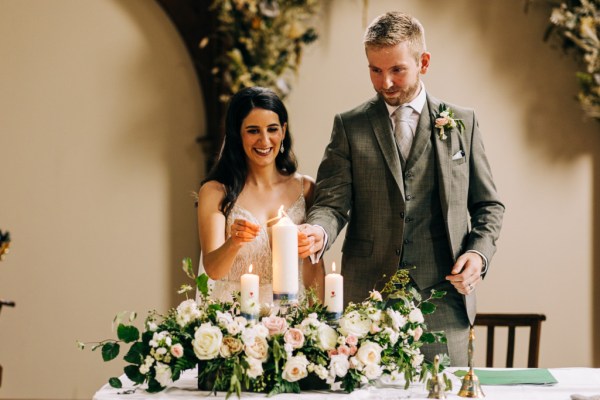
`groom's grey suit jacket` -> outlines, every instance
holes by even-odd
[[[420,117],[408,161],[401,161],[393,133],[388,111],[383,100],[377,96],[354,109],[336,116],[331,137],[318,171],[315,203],[308,213],[308,223],[322,226],[328,234],[328,249],[348,222],[348,226],[342,250],[342,273],[344,277],[344,296],[346,301],[362,302],[374,287],[378,287],[400,267],[407,266],[401,264],[405,242],[407,200],[405,180],[411,178],[425,162],[431,172],[426,178],[432,177],[436,183],[434,193],[439,195],[439,216],[438,233],[445,238],[436,251],[443,254],[430,257],[427,263],[444,265],[420,265],[410,273],[421,290],[444,280],[444,276],[449,273],[458,256],[469,250],[480,252],[490,262],[494,253],[501,226],[504,208],[498,197],[473,110],[447,104],[465,124],[465,130],[460,134],[456,128],[446,132],[447,139],[441,141],[438,129],[434,127],[434,116],[441,102],[429,95]],[[465,297],[466,310],[472,323],[475,316],[475,297],[471,295]],[[410,195],[425,196],[430,193],[421,193],[413,186]]]

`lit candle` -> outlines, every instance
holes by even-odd
[[[240,279],[241,290],[241,309],[242,315],[248,319],[255,319],[259,314],[259,276],[252,273],[253,264],[250,264],[248,273],[242,275]]]
[[[336,267],[335,262],[332,265],[332,272],[325,276],[325,283],[324,304],[328,312],[336,317],[339,317],[343,311],[343,276],[336,272]]]
[[[279,210],[279,221],[272,226],[272,257],[273,279],[273,292],[274,300],[293,301],[297,299],[298,289],[298,234],[297,227],[285,213],[282,205]]]

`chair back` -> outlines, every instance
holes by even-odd
[[[508,327],[508,336],[506,366],[508,368],[512,368],[514,363],[515,339],[515,327],[529,327],[530,331],[527,368],[537,368],[539,360],[540,339],[542,322],[546,320],[546,316],[542,314],[503,314],[477,313],[474,326],[487,326],[486,363],[486,367],[493,367],[494,351],[494,336],[496,327]]]

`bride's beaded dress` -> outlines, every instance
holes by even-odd
[[[272,303],[272,262],[271,239],[271,228],[262,223],[249,211],[235,203],[227,218],[225,237],[229,237],[231,233],[231,226],[236,219],[244,219],[261,226],[259,235],[252,241],[245,244],[239,251],[227,276],[219,280],[211,282],[213,288],[210,296],[223,302],[232,300],[231,292],[240,291],[240,276],[248,272],[249,265],[253,264],[253,272],[260,277],[259,303]],[[302,190],[300,195],[289,208],[285,211],[291,220],[296,224],[304,223],[306,216],[306,202]],[[302,278],[302,269],[299,261],[299,286],[301,293],[303,289]],[[201,255],[199,273],[204,272]]]

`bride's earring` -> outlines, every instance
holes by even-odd
[[[280,153],[283,154],[285,149],[284,148],[283,142],[280,147]]]

